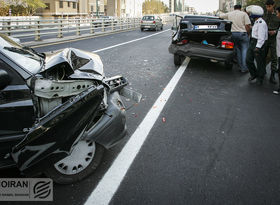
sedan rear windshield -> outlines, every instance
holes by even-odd
[[[153,16],[145,16],[141,19],[143,20],[148,21],[152,21],[156,18]]]

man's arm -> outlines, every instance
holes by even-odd
[[[248,34],[249,35],[250,35],[251,29],[251,22],[249,17],[247,13],[244,12],[244,16],[245,28]]]
[[[218,16],[223,19],[228,19],[228,13],[223,13]]]
[[[266,34],[267,36],[268,30],[267,25],[263,23],[264,24],[260,24],[260,26],[258,30],[258,38],[256,46],[256,48],[261,48],[263,45],[266,39]]]
[[[246,24],[248,25],[245,25],[246,33],[247,31],[248,35],[250,35],[251,29],[252,28],[250,24]]]

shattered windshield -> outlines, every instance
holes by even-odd
[[[38,72],[43,64],[44,60],[41,56],[38,55],[30,49],[26,49],[22,47],[7,37],[1,35],[0,38],[0,51],[2,52],[19,65],[23,67],[26,70],[34,74]]]

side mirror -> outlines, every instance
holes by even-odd
[[[11,79],[8,73],[4,70],[0,69],[0,90],[4,89],[6,86],[10,84],[11,80]]]

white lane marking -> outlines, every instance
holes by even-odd
[[[101,49],[100,49],[93,51],[92,52],[96,53],[110,49],[120,46],[134,42],[139,41],[144,39],[149,38],[153,36],[158,35],[165,32],[169,31],[171,29],[167,29],[167,30],[160,32],[147,36],[140,38],[129,41],[122,43],[111,46]]]
[[[86,205],[107,205],[110,201],[114,195],[135,158],[160,114],[165,105],[184,72],[188,65],[190,58],[187,57],[183,63],[179,68],[166,87],[147,114],[141,123],[137,128],[115,160],[112,165],[101,180],[95,189],[91,194],[85,204]]]

